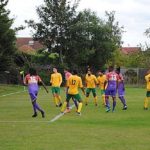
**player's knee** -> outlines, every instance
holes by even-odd
[[[89,97],[89,93],[86,93],[86,97]]]
[[[96,93],[93,93],[93,96],[96,97],[97,96]]]

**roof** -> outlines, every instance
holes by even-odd
[[[122,47],[121,50],[123,54],[130,54],[135,53],[140,51],[142,49],[139,47]]]
[[[27,45],[24,45],[20,47],[19,48],[18,50],[25,53],[34,53],[35,51],[32,47]]]
[[[20,49],[20,47],[25,46],[25,45],[28,46],[34,50],[37,50],[45,48],[44,45],[43,45],[38,41],[34,41],[32,37],[19,37],[18,39],[17,37],[16,44],[17,48]]]

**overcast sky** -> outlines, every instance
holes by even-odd
[[[150,39],[149,39],[144,35],[144,31],[149,27],[150,27],[150,0],[81,0],[79,5],[78,10],[82,10],[86,8],[90,8],[93,12],[94,10],[100,18],[104,18],[105,16],[105,11],[116,11],[116,21],[118,21],[120,25],[120,26],[124,26],[124,30],[126,31],[123,35],[122,39],[124,42],[123,46],[136,46],[140,44],[145,44],[145,42],[149,43],[150,45]],[[24,25],[24,20],[34,19],[37,20],[38,18],[35,10],[38,5],[42,4],[43,0],[9,0],[8,7],[8,8],[11,12],[11,17],[15,17],[14,27],[21,25]],[[17,36],[20,37],[29,37],[31,36],[30,29],[25,29],[24,31],[20,31]]]

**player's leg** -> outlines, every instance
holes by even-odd
[[[34,102],[36,99],[36,98],[33,93],[29,93],[31,100],[33,108],[33,113],[32,117],[36,117],[37,115],[37,110],[35,105]]]
[[[106,106],[105,104],[106,108],[106,112],[109,112],[110,110],[109,95],[110,95],[109,89],[106,89],[105,92],[105,100]]]
[[[116,111],[115,110],[116,104],[116,96],[112,96],[113,101],[113,105],[112,112]]]
[[[126,110],[127,108],[126,101],[124,97],[124,90],[120,89],[118,89],[118,97],[123,105],[123,110]]]
[[[36,100],[35,99],[34,104],[37,110],[40,111],[43,118],[45,117],[45,113],[44,112],[40,107],[37,102],[37,98],[38,92],[37,91],[35,92]]]
[[[61,108],[62,104],[60,93],[60,87],[56,87],[56,95],[59,108],[60,106]]]
[[[42,115],[43,119],[45,116],[44,111],[42,110],[36,101],[37,100],[37,96],[38,92],[36,91],[32,93],[30,93],[30,95],[32,98],[32,103],[34,111],[34,113],[32,117],[36,117],[37,115],[37,111],[36,110],[40,111]]]
[[[106,106],[104,105],[106,105],[105,100],[105,90],[101,90],[102,101],[102,105]]]
[[[69,101],[72,96],[73,95],[67,94],[66,99],[66,100],[63,104],[61,110],[62,113],[64,113],[67,107],[67,103],[69,103]]]
[[[85,105],[88,105],[89,99],[89,97],[91,90],[92,89],[88,88],[87,87],[86,92]]]
[[[144,109],[147,110],[148,108],[148,102],[150,99],[150,91],[147,91],[146,94],[146,98],[144,100]]]
[[[57,98],[56,91],[55,87],[52,87],[51,90],[53,95],[53,99],[56,106],[57,108],[58,106],[58,102]]]
[[[72,98],[73,101],[77,110],[78,110],[78,103],[76,99],[74,98]]]
[[[97,105],[97,98],[96,89],[94,88],[93,87],[92,92],[94,99],[94,103],[96,107]]]
[[[115,110],[116,104],[116,93],[117,93],[116,89],[114,89],[111,91],[111,95],[113,100],[113,105],[112,112],[116,111]]]
[[[79,94],[76,94],[75,96],[74,94],[74,98],[79,102],[78,105],[77,114],[80,115],[81,115],[82,106],[83,106],[82,100]]]

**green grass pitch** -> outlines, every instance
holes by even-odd
[[[27,92],[18,93],[11,95],[5,96],[1,96],[3,95],[19,91],[23,91],[23,87],[15,86],[2,86],[1,84],[0,89],[0,150],[150,150],[150,110],[146,111],[143,110],[143,100],[145,96],[145,89],[139,88],[126,88],[126,96],[128,107],[127,111],[122,111],[122,106],[119,100],[117,98],[117,105],[116,110],[113,114],[112,112],[106,113],[104,108],[101,103],[100,96],[100,91],[98,89],[99,106],[95,107],[91,96],[89,106],[83,106],[82,113],[81,117],[75,114],[75,108],[72,109],[71,113],[66,114],[54,122],[50,124],[50,120],[59,114],[61,108],[56,108],[54,105],[51,93],[47,94],[42,87],[39,93],[38,102],[43,109],[44,109],[46,113],[46,117],[43,119],[39,113],[37,118],[32,118],[32,109],[29,97]],[[63,101],[65,98],[65,93],[62,88],[61,94]],[[84,98],[83,94],[81,98]]]

